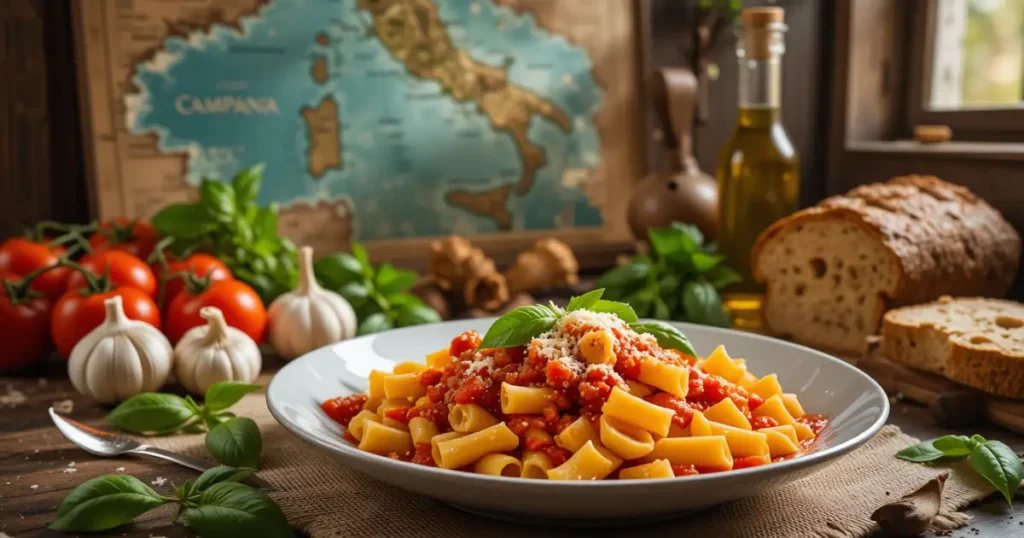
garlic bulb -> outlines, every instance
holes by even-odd
[[[225,381],[253,382],[260,373],[262,362],[259,346],[243,331],[228,326],[220,309],[213,307],[202,307],[198,314],[207,321],[207,325],[192,328],[183,336],[174,349],[174,367],[175,375],[182,386],[192,393],[202,394],[212,385]]]
[[[307,246],[299,249],[299,282],[295,289],[278,297],[268,309],[269,341],[276,352],[286,359],[291,359],[317,348],[356,336],[357,320],[353,309],[343,297],[336,293],[322,288],[317,282],[313,273],[312,248]]]
[[[128,319],[124,312],[120,295],[104,301],[106,316],[104,322],[88,334],[74,346],[70,356],[68,367],[71,383],[79,392],[105,404],[113,403],[144,392],[156,391],[167,381],[172,365],[172,348],[166,337],[157,329],[147,323]]]

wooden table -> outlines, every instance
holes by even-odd
[[[9,391],[20,391],[27,400],[15,406],[0,404],[0,531],[12,537],[65,537],[74,535],[45,529],[55,519],[57,506],[73,488],[91,478],[120,471],[150,483],[156,482],[155,489],[166,495],[173,495],[171,484],[178,484],[196,476],[196,472],[167,463],[142,458],[102,459],[91,456],[73,446],[52,425],[46,409],[56,402],[70,399],[74,404],[73,417],[92,425],[100,425],[107,409],[76,393],[67,380],[64,363],[54,361],[37,371],[18,377],[0,377],[0,398],[10,397]],[[1001,537],[1024,536],[1024,495],[1018,495],[1018,504],[1011,510],[1001,498],[993,497],[970,511],[976,518],[966,529],[952,532],[952,536],[984,536]],[[163,507],[144,516],[134,525],[91,536],[143,538],[195,536],[180,525],[168,524],[172,516],[171,507]],[[915,437],[932,438],[951,433],[966,433],[935,427],[925,408],[905,402],[894,402],[889,422]],[[978,428],[971,432],[1006,442],[1019,452],[1024,450],[1024,437],[1001,430]],[[265,385],[282,363],[272,358],[267,364],[259,382]]]

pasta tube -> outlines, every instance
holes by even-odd
[[[509,414],[541,414],[546,406],[551,404],[551,396],[555,391],[550,387],[529,387],[513,385],[503,382],[500,391],[500,402],[502,413]]]
[[[619,479],[646,479],[673,478],[674,476],[670,462],[664,459],[660,459],[653,462],[619,470]]]
[[[463,433],[470,433],[479,431],[494,425],[499,422],[496,418],[483,408],[477,404],[456,404],[452,408],[449,414],[449,422],[453,430]]]
[[[440,467],[447,469],[454,469],[468,465],[488,454],[498,453],[508,451],[517,447],[520,439],[503,423],[498,423],[485,429],[456,438],[439,442],[437,446],[440,458]]]
[[[673,411],[656,405],[631,395],[620,388],[613,388],[607,401],[602,407],[602,412],[609,415],[663,437],[667,435],[671,424],[671,420],[674,415]]]
[[[478,474],[482,474],[494,476],[520,477],[522,472],[522,463],[518,458],[503,454],[488,454],[479,459],[474,465],[474,472]]]

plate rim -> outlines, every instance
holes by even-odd
[[[658,320],[677,327],[685,333],[685,328],[695,328],[721,334],[736,334],[764,342],[769,342],[808,352],[828,362],[834,362],[865,380],[881,397],[882,411],[873,423],[850,439],[835,446],[780,462],[724,472],[659,479],[631,479],[576,481],[531,480],[515,477],[492,476],[433,467],[395,460],[360,450],[354,446],[337,447],[325,443],[316,436],[288,420],[277,406],[273,398],[275,384],[281,383],[281,374],[290,368],[298,369],[300,361],[311,360],[314,355],[327,352],[335,346],[360,340],[368,340],[413,330],[422,330],[427,327],[440,327],[468,322],[491,323],[498,317],[454,320],[395,329],[358,337],[318,348],[288,362],[274,375],[266,390],[266,404],[273,418],[283,427],[297,437],[321,450],[334,454],[341,454],[372,465],[378,464],[391,469],[451,480],[469,480],[511,487],[578,488],[606,488],[644,485],[648,487],[684,483],[699,483],[783,473],[787,471],[795,471],[841,457],[869,441],[882,429],[889,417],[891,406],[885,390],[872,378],[856,367],[825,352],[786,340],[756,333],[684,322]],[[364,472],[353,465],[345,465],[358,472]]]

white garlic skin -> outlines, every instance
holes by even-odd
[[[197,394],[204,394],[208,388],[217,383],[227,381],[234,381],[252,383],[260,373],[262,365],[262,357],[258,346],[244,331],[228,326],[221,311],[215,307],[202,307],[199,315],[207,320],[208,324],[190,329],[182,338],[174,348],[174,371],[179,383],[188,391]]]
[[[147,323],[128,319],[123,310],[121,296],[115,296],[105,301],[106,318],[102,324],[88,334],[73,348],[68,365],[69,378],[77,391],[104,404],[111,404],[145,392],[155,392],[166,383],[172,368],[172,348],[166,337],[157,329]]]
[[[283,358],[289,360],[318,348],[356,336],[357,322],[355,312],[346,300],[339,294],[322,288],[317,282],[313,273],[311,247],[302,247],[299,252],[299,282],[295,289],[278,297],[268,309],[268,340],[276,352]]]

